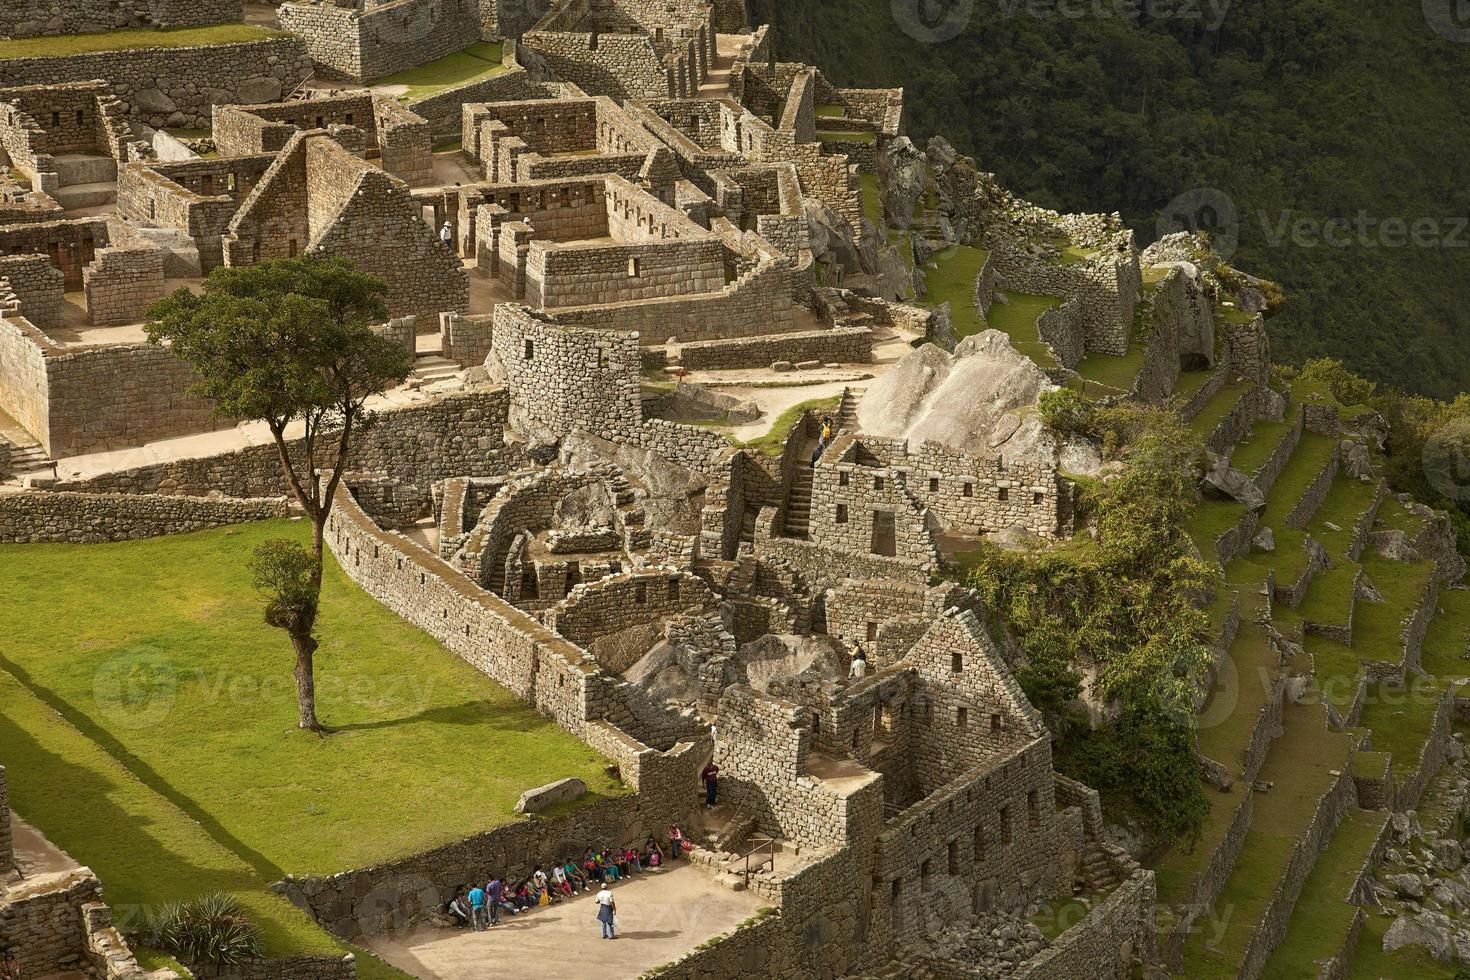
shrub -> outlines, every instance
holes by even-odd
[[[1081,394],[1070,388],[1059,388],[1041,393],[1038,402],[1038,410],[1043,422],[1051,430],[1061,436],[1095,436],[1096,410]]]
[[[235,896],[216,891],[185,902],[168,903],[153,910],[147,920],[144,936],[147,945],[165,951],[187,962],[209,962],[217,966],[234,965],[262,955],[263,947],[258,933]]]

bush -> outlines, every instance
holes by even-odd
[[[217,966],[234,965],[262,955],[263,947],[258,933],[235,896],[216,891],[186,902],[167,903],[153,910],[147,920],[144,934],[145,944],[171,954],[188,963],[209,962]]]
[[[1044,424],[1055,433],[1061,436],[1095,436],[1096,409],[1074,389],[1064,387],[1042,393],[1038,400],[1038,410]]]

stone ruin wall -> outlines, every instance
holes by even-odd
[[[322,77],[343,79],[360,84],[433,61],[459,51],[481,38],[479,4],[473,0],[396,0],[359,9],[325,2],[288,2],[277,8],[280,27],[302,38]]]
[[[8,792],[4,766],[0,764],[0,881],[4,881],[8,873],[16,867],[13,848]]]
[[[1034,258],[1006,245],[999,245],[992,251],[996,271],[1008,290],[1067,299],[1076,298],[1082,307],[1080,314],[1085,332],[1085,350],[1119,356],[1126,354],[1130,343],[1134,312],[1141,290],[1141,277],[1136,256],[1110,259],[1105,255],[1074,265],[1059,265]]]
[[[575,428],[603,436],[634,431],[641,421],[639,336],[633,333],[582,329],[549,322],[526,308],[502,304],[495,309],[491,356],[486,365],[492,376],[504,376],[511,395],[511,425],[519,431],[552,433],[557,437]]]
[[[0,279],[9,290],[4,299],[6,312],[15,313],[29,320],[38,327],[47,328],[62,323],[65,291],[65,276],[44,253],[0,256]]]
[[[214,105],[267,103],[281,100],[313,73],[312,63],[300,38],[284,36],[231,44],[161,49],[131,49],[62,56],[7,59],[4,63],[7,85],[50,85],[104,78],[122,103],[122,112],[153,127],[209,128]]]
[[[0,492],[0,541],[12,543],[92,543],[129,540],[189,532],[247,522],[287,516],[289,509],[286,498],[254,499],[123,494],[100,494],[51,491]],[[3,842],[0,838],[0,874],[3,870]]]
[[[358,434],[348,461],[351,471],[382,474],[425,489],[437,481],[454,477],[499,477],[520,464],[521,456],[507,450],[502,436],[508,413],[508,395],[504,388],[446,395],[381,412],[376,426]],[[239,497],[274,497],[289,494],[274,443],[246,447],[214,456],[173,460],[56,484],[56,489],[93,493],[153,494],[207,496],[226,486]],[[299,459],[300,440],[287,444]],[[319,465],[329,465],[325,452]]]
[[[714,605],[717,599],[704,582],[690,573],[665,568],[632,571],[577,585],[546,617],[547,627],[585,649],[597,640],[694,609],[703,609]]]
[[[126,164],[118,170],[117,207],[120,216],[144,225],[179,229],[190,236],[199,250],[201,267],[205,273],[223,263],[223,236],[244,198],[274,162],[274,154],[212,158],[171,162]]]
[[[679,344],[679,360],[682,367],[689,370],[718,370],[738,368],[765,367],[777,361],[797,362],[807,360],[844,363],[868,363],[872,362],[873,332],[867,327],[834,327],[826,330],[812,330],[743,339],[697,341]]]
[[[242,22],[243,10],[241,0],[65,0],[64,3],[37,4],[29,3],[10,3],[0,7],[0,35],[13,38],[102,33],[119,30],[178,29]]]

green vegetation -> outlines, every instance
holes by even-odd
[[[818,129],[816,135],[819,141],[826,141],[860,143],[876,143],[876,133],[872,131],[835,131]]]
[[[290,651],[263,621],[245,563],[255,546],[274,537],[303,542],[311,530],[305,521],[276,521],[116,545],[0,545],[0,611],[10,638],[1,664],[81,732],[248,864],[261,883],[291,873],[336,872],[412,853],[516,819],[512,808],[522,790],[564,776],[582,777],[596,796],[619,792],[597,754],[356,588],[330,560],[323,583],[319,684],[330,700],[338,731],[326,739],[296,733]],[[38,756],[11,769],[52,787],[72,785],[68,772],[80,764],[50,739],[36,737]],[[78,802],[62,793],[56,804],[16,807],[51,834],[52,818]],[[77,831],[123,837],[145,819],[85,821]],[[238,880],[211,883],[196,890],[238,890]],[[132,860],[133,849],[119,846],[109,863]],[[74,852],[72,835],[57,841]]]
[[[1359,874],[1387,818],[1384,813],[1353,808],[1343,819],[1303,885],[1287,933],[1268,960],[1261,976],[1267,980],[1294,980],[1318,976],[1318,962],[1337,954],[1358,910],[1349,900]]]
[[[1060,304],[1060,298],[1022,293],[998,293],[990,309],[987,319],[990,327],[1006,333],[1017,350],[1028,355],[1042,367],[1056,366],[1057,362],[1048,345],[1041,342],[1036,325],[1037,318],[1045,311]]]
[[[1095,544],[1026,555],[984,545],[968,558],[969,580],[1018,634],[1027,660],[1017,668],[1017,678],[1054,733],[1057,768],[1097,788],[1114,813],[1125,813],[1157,839],[1196,837],[1210,807],[1198,777],[1193,720],[1195,691],[1209,658],[1207,618],[1194,602],[1213,577],[1207,565],[1188,556],[1190,522],[1197,502],[1196,484],[1203,454],[1200,442],[1168,412],[1129,406],[1082,413],[1079,425],[1102,434],[1104,443],[1130,464],[1115,480],[1084,487],[1087,498],[1078,508],[1093,515],[1099,532]],[[1073,706],[1080,689],[1080,669],[1097,664],[1097,697],[1120,702],[1118,718],[1094,730]],[[1070,398],[1050,403],[1052,411]]]
[[[1105,212],[1117,211],[1147,241],[1169,201],[1194,188],[1218,188],[1233,201],[1240,225],[1235,265],[1282,284],[1291,300],[1271,324],[1273,352],[1290,363],[1328,354],[1375,378],[1443,398],[1470,387],[1470,249],[1445,245],[1451,234],[1464,246],[1465,234],[1445,219],[1470,213],[1470,192],[1454,167],[1430,164],[1458,159],[1470,139],[1470,104],[1445,88],[1443,79],[1470,75],[1470,48],[1428,28],[1420,4],[1375,4],[1368,20],[1359,6],[1304,0],[1199,8],[1200,17],[1117,16],[1110,6],[1083,17],[1017,15],[1008,4],[974,4],[956,37],[937,45],[894,29],[891,5],[883,0],[802,4],[754,0],[751,23],[771,23],[773,44],[784,58],[818,64],[836,86],[904,86],[907,130],[919,146],[938,132],[1017,194],[1044,207]],[[1431,247],[1414,247],[1403,234],[1390,238],[1388,218],[1408,223],[1438,218]],[[1311,232],[1299,245],[1293,224],[1343,220],[1347,247],[1332,247]],[[947,7],[933,15],[943,23],[959,9]]]
[[[744,448],[774,456],[780,455],[792,430],[803,414],[808,411],[822,413],[835,411],[841,400],[840,395],[831,397],[808,400],[792,406],[779,415],[771,429],[766,433],[743,443]]]
[[[238,23],[204,27],[167,30],[129,30],[92,34],[26,38],[0,41],[0,60],[48,57],[61,57],[105,51],[162,48],[192,47],[257,41],[286,36],[283,32],[263,27]]]
[[[405,86],[399,97],[410,104],[449,88],[496,76],[508,69],[502,62],[503,52],[501,43],[480,41],[464,49],[431,62],[378,79],[372,83],[375,88],[391,86]]]

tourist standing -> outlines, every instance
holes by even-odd
[[[857,680],[861,679],[865,676],[867,668],[867,656],[860,643],[856,648],[850,667],[850,679]]]
[[[601,938],[610,940],[616,938],[616,905],[615,900],[605,881],[597,894],[596,899],[598,904],[597,917],[601,925]]]
[[[488,921],[490,925],[498,924],[499,914],[502,897],[503,885],[500,878],[493,876],[487,886],[488,904]]]
[[[453,235],[450,221],[446,220],[440,230],[439,237],[440,242],[445,248],[453,250]]]
[[[719,768],[712,759],[704,768],[701,774],[706,793],[706,808],[715,808],[717,801],[718,778]]]
[[[469,891],[469,900],[471,908],[471,920],[473,931],[483,931],[486,927],[486,902],[487,898],[485,890],[477,886]]]

